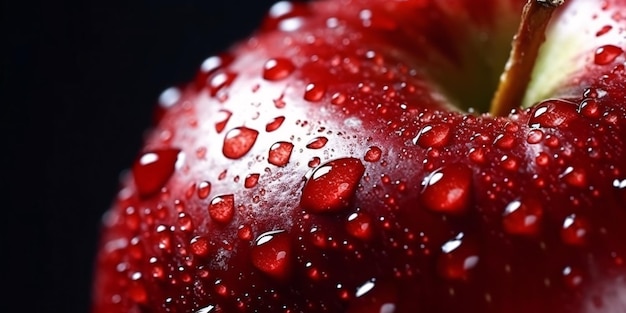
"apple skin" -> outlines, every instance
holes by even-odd
[[[625,15],[626,0],[595,2],[571,0],[555,19],[554,33],[560,36],[580,20],[586,21],[584,30],[570,35],[578,39],[575,53],[566,52],[567,77],[560,73],[564,60],[539,64],[534,76],[554,78],[528,108],[516,110],[504,118],[462,111],[477,99],[488,99],[510,47],[499,39],[513,36],[523,1],[390,1],[356,0],[289,5],[285,1],[275,5],[259,31],[223,54],[208,58],[192,83],[164,91],[155,112],[155,124],[146,135],[144,147],[122,182],[121,190],[103,220],[102,241],[95,269],[93,312],[622,312],[626,310],[626,127]],[[549,36],[547,46],[560,40]]]

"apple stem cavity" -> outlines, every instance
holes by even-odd
[[[511,111],[520,107],[525,93],[530,81],[532,72],[541,46],[545,40],[545,31],[555,10],[563,4],[565,0],[529,0],[524,7],[520,24],[516,34],[513,38],[511,51],[503,72],[500,77],[500,81],[491,103],[490,110],[491,115],[496,116],[507,116]]]

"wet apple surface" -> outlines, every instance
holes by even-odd
[[[105,219],[95,276],[93,312],[619,312],[626,309],[626,133],[625,0],[597,2],[571,0],[555,11],[521,106],[500,117],[486,113],[499,82],[525,2],[521,1],[388,1],[354,0],[301,3],[277,2],[258,32],[223,54],[208,58],[191,84],[166,90],[159,99],[155,124]]]

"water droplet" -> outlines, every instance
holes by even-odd
[[[199,183],[197,189],[197,194],[200,199],[204,199],[207,198],[211,191],[211,183],[207,181],[203,181]]]
[[[183,159],[180,149],[163,149],[161,150],[155,150],[142,154],[137,160],[133,166],[132,171],[135,185],[140,196],[145,197],[151,196],[160,190],[167,182],[174,172],[179,161]]]
[[[514,235],[533,236],[538,234],[540,229],[543,216],[543,209],[540,202],[532,198],[528,198],[523,200],[515,200],[509,203],[506,207],[503,214],[503,227],[506,232]]]
[[[396,307],[398,300],[398,289],[391,283],[374,279],[370,279],[363,283],[357,288],[353,298],[350,301],[348,309],[346,313],[393,313],[397,311]],[[341,298],[348,300],[350,295],[347,294]]]
[[[509,134],[499,134],[494,141],[495,146],[502,149],[506,149],[506,150],[510,149],[514,146],[515,142],[515,137]]]
[[[372,220],[370,216],[364,213],[359,212],[355,212],[348,216],[346,227],[347,232],[352,236],[359,239],[365,240],[369,240],[372,236]]]
[[[583,274],[581,270],[577,267],[567,266],[563,269],[562,273],[564,282],[569,288],[575,288],[581,285],[583,281]]]
[[[577,105],[574,103],[566,100],[558,99],[549,99],[543,101],[535,106],[535,108],[529,120],[528,125],[534,128],[541,127],[546,127],[551,128],[561,126],[561,125],[566,126],[572,120],[578,116],[576,109],[577,109]]]
[[[601,29],[596,32],[596,36],[598,37],[603,35],[609,32],[612,28],[612,26],[610,25],[606,25],[601,28]]]
[[[601,116],[600,107],[596,99],[586,99],[581,102],[581,103],[578,109],[578,113],[579,112],[584,116],[591,118],[597,118]]]
[[[170,108],[176,104],[178,102],[182,95],[179,89],[175,87],[171,87],[166,89],[160,94],[160,95],[158,99],[158,103],[160,107],[166,109]]]
[[[581,188],[587,188],[587,176],[585,170],[581,168],[576,168],[569,166],[565,170],[559,177],[565,181],[568,185]]]
[[[210,248],[210,244],[209,239],[203,236],[194,236],[190,241],[190,247],[191,253],[197,256],[201,257],[205,257],[209,255]]]
[[[243,157],[247,153],[248,153],[256,141],[258,135],[258,131],[245,127],[238,127],[228,131],[225,137],[222,151],[225,157],[232,159],[237,159]]]
[[[311,102],[316,102],[321,100],[325,94],[326,92],[326,85],[322,83],[310,83],[305,87],[304,99]]]
[[[264,64],[263,73],[263,78],[267,80],[274,81],[283,79],[290,75],[295,69],[294,64],[290,60],[283,58],[274,58],[269,60]]]
[[[308,162],[308,166],[311,168],[314,168],[318,166],[321,162],[321,159],[318,157],[314,157]]]
[[[294,146],[291,142],[277,142],[271,146],[268,157],[268,163],[278,166],[284,166],[288,163],[291,156],[292,150]]]
[[[218,111],[218,115],[216,118],[217,122],[215,124],[215,128],[218,133],[221,133],[224,129],[232,114],[230,111],[224,110],[220,110]]]
[[[276,230],[264,233],[257,238],[251,252],[252,262],[255,267],[264,273],[276,279],[284,280],[290,276],[292,259],[291,250],[291,244],[288,234],[282,230]]]
[[[433,172],[424,179],[421,197],[421,201],[428,209],[436,212],[452,214],[458,214],[463,213],[468,210],[471,200],[473,173],[467,166],[460,164],[452,164],[441,168]]]
[[[243,224],[245,225],[241,225],[238,227],[237,234],[238,238],[242,240],[248,241],[252,240],[252,237],[253,235],[251,226],[247,224]]]
[[[187,214],[183,212],[180,212],[178,216],[178,227],[182,232],[187,233],[188,233],[194,230],[194,227],[192,218]]]
[[[281,126],[285,119],[285,117],[284,116],[280,116],[273,119],[273,120],[266,124],[266,132],[272,132],[276,130]]]
[[[220,71],[212,75],[208,78],[208,82],[209,92],[211,96],[216,96],[219,91],[226,87],[230,86],[237,76],[237,74],[232,72]]]
[[[605,65],[611,63],[619,56],[624,52],[621,48],[613,45],[607,45],[597,48],[594,56],[594,63],[598,65]]]
[[[440,148],[446,145],[450,139],[451,135],[451,131],[449,126],[445,124],[438,124],[436,125],[428,125],[422,128],[418,134],[414,139],[413,137],[413,143],[423,148],[430,148],[428,147]]]
[[[550,159],[549,155],[544,152],[540,152],[536,157],[535,160],[536,164],[540,166],[545,166],[549,164]]]
[[[484,149],[480,148],[481,147],[477,148],[473,147],[474,148],[471,148],[468,155],[470,160],[476,163],[480,164],[484,162],[485,160],[485,154]]]
[[[342,158],[331,161],[320,166],[313,171],[311,176],[306,182],[303,189],[300,204],[304,209],[318,213],[338,211],[347,208],[351,199],[354,195],[360,180],[366,170],[361,161],[355,158]]]
[[[562,226],[561,233],[561,237],[563,241],[567,244],[577,246],[584,245],[587,241],[590,229],[590,226],[587,220],[575,214],[571,214],[565,218]]]
[[[382,151],[379,147],[375,146],[371,146],[366,152],[364,158],[365,161],[370,162],[375,162],[379,161],[382,155]]]
[[[518,171],[519,167],[519,163],[518,158],[505,155],[499,160],[501,161],[500,165],[505,169],[509,171],[515,172]]]
[[[226,195],[222,195],[214,197],[211,201],[209,205],[208,211],[211,219],[220,224],[228,224],[233,218],[234,213],[235,209],[234,199],[234,195],[230,194]]]
[[[247,188],[252,188],[256,186],[258,182],[260,175],[261,174],[255,173],[251,174],[248,174],[245,179],[244,183],[244,187]]]
[[[472,270],[477,266],[480,259],[474,246],[465,237],[464,233],[459,233],[456,237],[444,243],[441,248],[441,253],[438,258],[437,263],[437,267],[439,275],[446,279],[453,280],[464,280],[468,279]]]
[[[315,138],[314,138],[305,146],[309,149],[320,149],[324,147],[328,141],[329,140],[325,137],[317,137]]]
[[[331,104],[337,105],[341,105],[346,102],[347,97],[345,94],[338,92],[336,93],[334,93],[331,98]]]
[[[542,141],[543,140],[544,134],[542,130],[538,129],[532,129],[534,130],[530,130],[527,136],[527,142],[530,144],[536,144]]]

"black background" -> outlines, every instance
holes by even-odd
[[[1,312],[89,312],[93,261],[97,246],[100,218],[111,202],[117,190],[119,174],[130,165],[140,147],[143,131],[150,125],[152,110],[161,91],[171,86],[190,80],[205,58],[221,51],[252,32],[274,0],[185,1],[181,0],[137,0],[133,1],[3,1],[1,36],[2,53],[0,114],[2,149],[0,187],[4,195],[0,204],[2,231],[0,256],[3,266]]]

